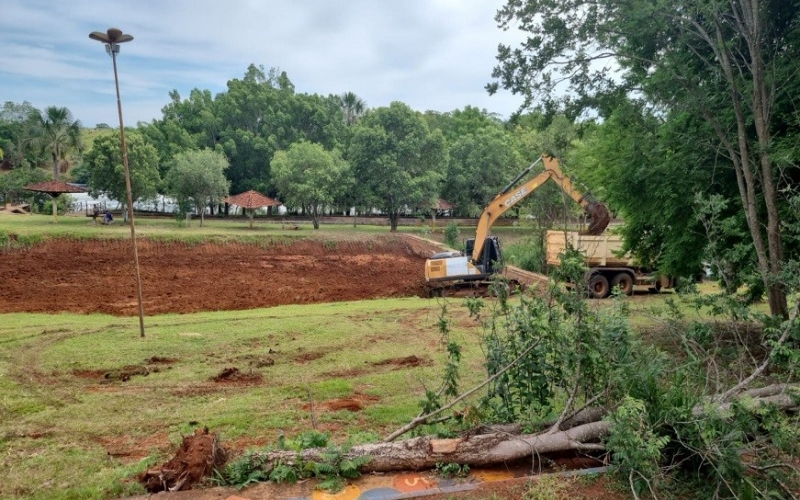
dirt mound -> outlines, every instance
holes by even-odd
[[[192,244],[139,239],[138,248],[145,315],[225,310],[241,310],[281,305],[361,300],[376,298],[427,296],[424,280],[424,260],[430,254],[421,242],[400,236],[373,237],[367,241],[322,241],[311,239],[265,246],[241,243],[208,243]],[[0,312],[54,312],[101,313],[126,316],[138,314],[133,264],[129,240],[77,240],[57,239],[47,241],[29,248],[1,251],[0,280]]]
[[[316,405],[307,404],[303,405],[303,409],[307,411],[315,410],[326,411],[344,411],[358,412],[362,410],[366,404],[377,402],[380,398],[378,396],[356,393],[351,397],[334,399],[326,401]]]
[[[212,378],[212,381],[219,383],[256,383],[262,381],[262,377],[261,373],[251,372],[244,373],[235,367],[230,367],[222,370],[219,374]]]
[[[184,436],[182,443],[175,456],[168,462],[162,466],[148,470],[142,474],[139,480],[149,492],[154,493],[162,491],[177,491],[188,490],[203,479],[211,476],[214,470],[223,466],[227,458],[226,450],[220,444],[217,434],[209,434],[208,428],[196,430],[193,435]]]
[[[393,366],[397,369],[409,367],[425,366],[429,366],[433,365],[433,360],[426,358],[422,358],[415,355],[411,355],[403,358],[393,358],[387,359],[373,363],[374,366]]]

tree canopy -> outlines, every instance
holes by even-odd
[[[228,161],[222,153],[207,149],[201,150],[191,150],[175,155],[172,166],[169,171],[165,180],[169,193],[175,196],[179,203],[186,202],[191,202],[200,216],[200,226],[202,227],[204,220],[205,207],[218,203],[229,194],[229,182],[225,176],[225,171],[228,167]]]
[[[352,185],[352,179],[349,164],[342,159],[338,151],[326,151],[321,145],[305,141],[301,141],[292,145],[285,151],[277,151],[271,162],[275,185],[285,204],[301,206],[304,213],[309,213],[314,228],[319,230],[319,220],[326,207],[334,204]]]
[[[90,193],[94,196],[101,194],[118,201],[122,204],[126,204],[126,187],[120,140],[114,135],[103,135],[95,140],[93,147],[84,157],[86,168],[90,171],[89,180]],[[156,148],[145,141],[142,135],[138,133],[126,134],[126,140],[133,201],[155,198],[161,180],[158,168],[158,154]]]
[[[501,86],[525,97],[526,106],[539,102],[543,110],[561,107],[574,115],[590,107],[609,118],[626,101],[640,101],[639,113],[646,122],[649,115],[668,127],[652,137],[659,142],[636,145],[644,153],[637,157],[661,164],[672,173],[669,185],[648,182],[647,188],[666,192],[680,184],[684,194],[718,195],[729,200],[725,205],[731,207],[729,185],[735,186],[734,195],[742,212],[747,243],[752,249],[752,259],[768,297],[772,314],[787,317],[786,291],[781,276],[785,258],[780,215],[786,199],[779,194],[796,173],[780,174],[784,170],[794,170],[794,141],[785,136],[787,129],[796,126],[796,109],[787,93],[795,86],[793,75],[796,67],[798,6],[777,1],[739,0],[724,2],[701,0],[619,2],[615,0],[589,1],[513,0],[498,12],[497,19],[501,26],[516,25],[530,34],[526,42],[516,48],[501,46],[490,92]],[[651,248],[681,244],[667,239],[665,223],[652,219],[635,231],[649,230],[660,226],[661,241],[650,241]],[[686,160],[706,174],[699,184],[689,185],[677,168]],[[621,160],[616,151],[605,151],[609,156],[597,159],[606,164]],[[666,147],[672,133],[682,134],[684,143]],[[674,207],[688,207],[684,196],[679,200],[660,199]],[[694,223],[684,218],[666,224],[686,223],[682,230],[691,231]],[[654,164],[628,163],[625,170],[650,167]],[[727,169],[732,175],[717,175]],[[637,207],[627,205],[628,214]],[[646,152],[652,146],[661,151]]]
[[[432,206],[439,192],[439,183],[442,178],[447,159],[447,152],[444,136],[437,130],[431,132],[421,114],[398,101],[389,106],[370,110],[355,127],[348,154],[358,183],[368,188],[367,196],[389,215],[391,231],[396,231],[399,216],[403,210]]]

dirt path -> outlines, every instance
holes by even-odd
[[[278,243],[265,248],[248,244],[188,244],[139,241],[138,249],[146,314],[177,313],[222,310],[240,310],[288,304],[315,303],[424,295],[424,260],[431,252],[421,242],[396,236],[380,236],[368,241],[347,241],[325,242],[308,239],[290,243]],[[4,252],[0,258],[0,312],[51,312],[106,313],[116,315],[137,315],[134,273],[129,241],[125,240],[50,240],[30,248]]]

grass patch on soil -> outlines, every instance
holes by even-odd
[[[350,435],[384,435],[416,415],[425,384],[439,379],[444,360],[437,326],[439,304],[425,299],[398,299],[281,307],[244,311],[146,317],[147,338],[138,338],[138,318],[64,314],[0,314],[0,468],[7,472],[0,486],[0,499],[106,498],[140,492],[139,486],[125,478],[172,452],[182,436],[205,425],[233,447],[274,444],[281,433],[291,436],[312,427],[312,411],[318,430],[331,433],[333,441],[344,442]],[[466,310],[456,301],[448,308],[455,318],[453,335],[465,344],[465,385],[480,378],[479,328],[471,326]]]
[[[139,216],[135,218],[137,236],[167,242],[201,243],[206,242],[235,242],[267,244],[272,241],[289,241],[311,237],[331,242],[346,240],[363,240],[368,236],[390,234],[388,226],[358,224],[355,228],[350,224],[322,224],[318,230],[312,229],[311,223],[299,225],[300,230],[291,230],[281,224],[280,219],[258,220],[251,229],[247,217],[232,217],[226,218],[208,217],[201,228],[199,219],[192,220],[188,225],[181,226],[172,218]],[[52,214],[11,214],[0,211],[0,249],[9,242],[9,236],[13,236],[13,244],[29,246],[44,239],[55,238],[87,239],[130,238],[130,229],[120,219],[112,226],[96,225],[82,213],[59,216],[58,222],[54,224]],[[496,226],[492,232],[501,236],[504,244],[509,245],[525,237],[531,231],[523,227],[512,227]],[[432,240],[443,242],[443,229],[430,233],[429,226],[420,224],[412,226],[399,226],[397,232],[421,235]],[[462,227],[460,239],[465,239],[474,235],[475,227]]]

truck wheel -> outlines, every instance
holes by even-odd
[[[622,294],[628,295],[632,295],[633,291],[633,279],[631,275],[625,272],[617,274],[612,280],[611,285],[613,287],[618,286]]]
[[[592,298],[601,299],[607,297],[609,294],[610,288],[609,283],[606,277],[600,274],[595,274],[590,277],[587,285],[589,296]]]

